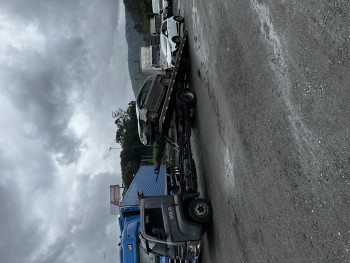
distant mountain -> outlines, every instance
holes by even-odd
[[[142,74],[140,67],[140,50],[141,46],[147,46],[143,38],[143,35],[138,33],[134,28],[135,24],[132,19],[130,13],[126,10],[125,15],[126,13],[126,39],[128,46],[128,65],[131,82],[133,91],[136,96],[142,84],[146,77]]]
[[[151,4],[149,0],[124,0],[126,20],[126,26],[125,30],[126,34],[126,39],[128,46],[128,65],[131,82],[133,91],[136,96],[142,84],[146,78],[142,73],[140,67],[140,52],[141,46],[145,46],[150,45],[145,42],[149,35],[149,19],[146,14],[151,8]]]

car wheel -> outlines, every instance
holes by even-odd
[[[190,204],[189,209],[189,213],[192,219],[197,222],[200,223],[206,223],[211,219],[212,213],[212,208],[209,202],[206,200],[202,198],[195,198]]]
[[[180,44],[182,40],[182,37],[178,36],[174,36],[172,39],[173,42],[177,44]]]
[[[158,117],[158,113],[156,112],[148,112],[147,114],[147,118],[149,122],[155,123]]]
[[[165,77],[161,79],[161,83],[165,86],[168,87],[170,84],[170,80],[172,80],[168,77]]]
[[[191,108],[195,106],[196,102],[196,97],[195,93],[187,89],[185,90],[180,91],[179,96],[179,100],[184,103],[189,107]]]
[[[176,62],[176,56],[172,56],[171,60],[171,64],[173,68],[174,67]]]
[[[181,16],[174,16],[173,19],[178,22],[181,23],[185,22],[184,21],[184,18]]]

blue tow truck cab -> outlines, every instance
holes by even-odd
[[[135,252],[137,248],[137,242],[138,231],[140,223],[140,216],[131,213],[136,212],[131,210],[123,211],[127,213],[121,213],[119,218],[119,222],[121,230],[121,248],[123,261],[120,262],[137,262],[136,259],[136,254]]]
[[[158,175],[154,173],[155,166],[151,165],[146,166],[141,166],[135,176],[129,188],[123,198],[119,208],[120,214],[118,219],[120,228],[120,262],[127,263],[139,263],[143,262],[152,263],[168,263],[169,261],[167,257],[163,257],[153,254],[146,254],[139,241],[140,223],[140,211],[137,193],[141,191],[145,194],[155,196],[167,194],[166,172],[166,168],[164,165],[160,167],[160,171]]]

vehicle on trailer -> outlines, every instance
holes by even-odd
[[[178,51],[180,44],[182,40],[182,35],[184,18],[181,16],[172,16],[163,21],[161,26],[160,45],[161,53],[165,58],[169,66],[174,67],[176,55]]]
[[[156,134],[155,133],[158,117],[159,119],[159,113],[162,107],[167,89],[170,83],[170,75],[158,75],[160,74],[151,76],[145,80],[136,98],[136,111],[138,122],[138,131],[141,142],[145,145],[150,145],[154,143]]]
[[[140,90],[136,98],[136,111],[138,127],[138,132],[140,140],[144,145],[152,145],[156,143],[159,136],[159,119],[164,103],[166,94],[168,90],[170,79],[169,75],[155,75],[150,77],[145,81]],[[177,104],[186,103],[188,108],[192,108],[195,104],[196,100],[196,96],[194,92],[182,86],[181,85],[177,91],[178,97]]]
[[[150,77],[144,82],[136,98],[136,110],[138,126],[138,131],[141,142],[146,145],[151,145],[156,143],[161,144],[161,150],[164,148],[162,143],[163,139],[166,139],[175,107],[178,102],[187,104],[188,109],[189,108],[193,107],[196,101],[196,97],[193,91],[189,90],[186,84],[186,74],[189,64],[186,58],[187,54],[187,47],[185,50],[185,45],[187,41],[187,30],[185,30],[184,34],[176,59],[175,67],[170,71],[171,75],[158,74]],[[157,152],[161,155],[162,151]]]

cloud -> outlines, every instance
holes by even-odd
[[[1,200],[0,251],[2,262],[48,262],[52,263],[59,262],[100,262],[104,256],[107,262],[116,262],[117,219],[109,214],[109,184],[114,184],[120,180],[119,158],[113,152],[104,157],[106,151],[114,142],[115,126],[110,112],[119,107],[125,107],[133,97],[127,66],[124,21],[121,2],[113,0],[58,1],[54,0],[3,0],[0,9],[0,103],[2,135],[0,139],[0,196]]]
[[[44,233],[43,229],[40,226],[40,220],[35,222],[28,222],[26,219],[26,207],[30,209],[30,204],[26,205],[23,201],[22,188],[15,180],[8,179],[5,184],[3,177],[0,184],[0,194],[1,206],[0,219],[1,225],[0,230],[1,234],[0,247],[0,253],[2,262],[9,262],[13,263],[22,262],[27,259],[30,254],[37,248],[37,244],[42,242],[42,237]],[[6,162],[2,153],[0,151],[0,168],[2,172],[2,176],[15,177],[13,164]]]
[[[69,164],[77,161],[80,153],[81,141],[67,127],[69,121],[73,113],[72,105],[69,104],[69,98],[71,85],[68,84],[64,77],[64,73],[60,71],[60,66],[52,66],[53,62],[37,54],[22,54],[22,63],[34,63],[35,69],[31,68],[27,70],[21,69],[21,65],[15,64],[13,68],[9,68],[6,76],[8,80],[16,79],[15,83],[4,88],[13,105],[22,113],[22,122],[30,122],[32,125],[32,129],[27,137],[39,138],[48,150],[57,154],[58,161],[62,164]]]
[[[3,262],[15,263],[20,262],[48,262],[52,263],[75,262],[99,262],[103,256],[114,252],[106,250],[111,242],[111,250],[115,249],[116,240],[118,237],[116,221],[116,216],[109,216],[109,184],[115,183],[115,175],[106,172],[93,175],[89,174],[78,174],[70,178],[56,178],[55,184],[47,188],[33,187],[37,183],[29,181],[24,185],[21,180],[21,170],[16,172],[13,165],[0,153],[0,168],[8,180],[0,182],[0,196],[2,203],[0,218],[2,223],[0,227],[1,234],[0,247],[0,252]],[[25,188],[36,190],[29,195]],[[48,177],[53,176],[47,173]]]
[[[56,154],[57,161],[62,165],[67,165],[77,162],[83,146],[82,142],[68,126],[76,104],[83,100],[87,92],[91,93],[90,103],[97,105],[106,104],[112,105],[123,100],[122,96],[115,93],[119,90],[116,84],[121,82],[111,70],[116,68],[121,72],[126,65],[117,61],[115,55],[120,49],[120,36],[115,35],[118,27],[117,20],[114,16],[118,11],[119,6],[108,0],[102,5],[92,1],[83,3],[78,1],[38,1],[29,5],[27,1],[8,1],[6,7],[11,14],[17,14],[13,24],[9,23],[10,15],[4,16],[2,20],[7,22],[8,35],[15,31],[26,35],[30,36],[32,45],[25,45],[23,37],[8,39],[1,70],[2,86],[15,107],[22,111],[22,122],[31,122],[32,126],[29,136],[40,139],[47,150]],[[128,78],[123,77],[127,74],[120,74],[123,81],[119,89],[125,90]],[[33,24],[26,25],[26,18]],[[107,96],[102,96],[111,91],[114,93]],[[114,103],[109,100],[114,97]]]
[[[74,249],[73,245],[71,241],[64,237],[59,237],[53,244],[48,247],[47,252],[39,255],[35,260],[35,262],[40,263],[55,263],[55,262],[59,263],[72,262],[80,259],[73,257],[74,253]]]

